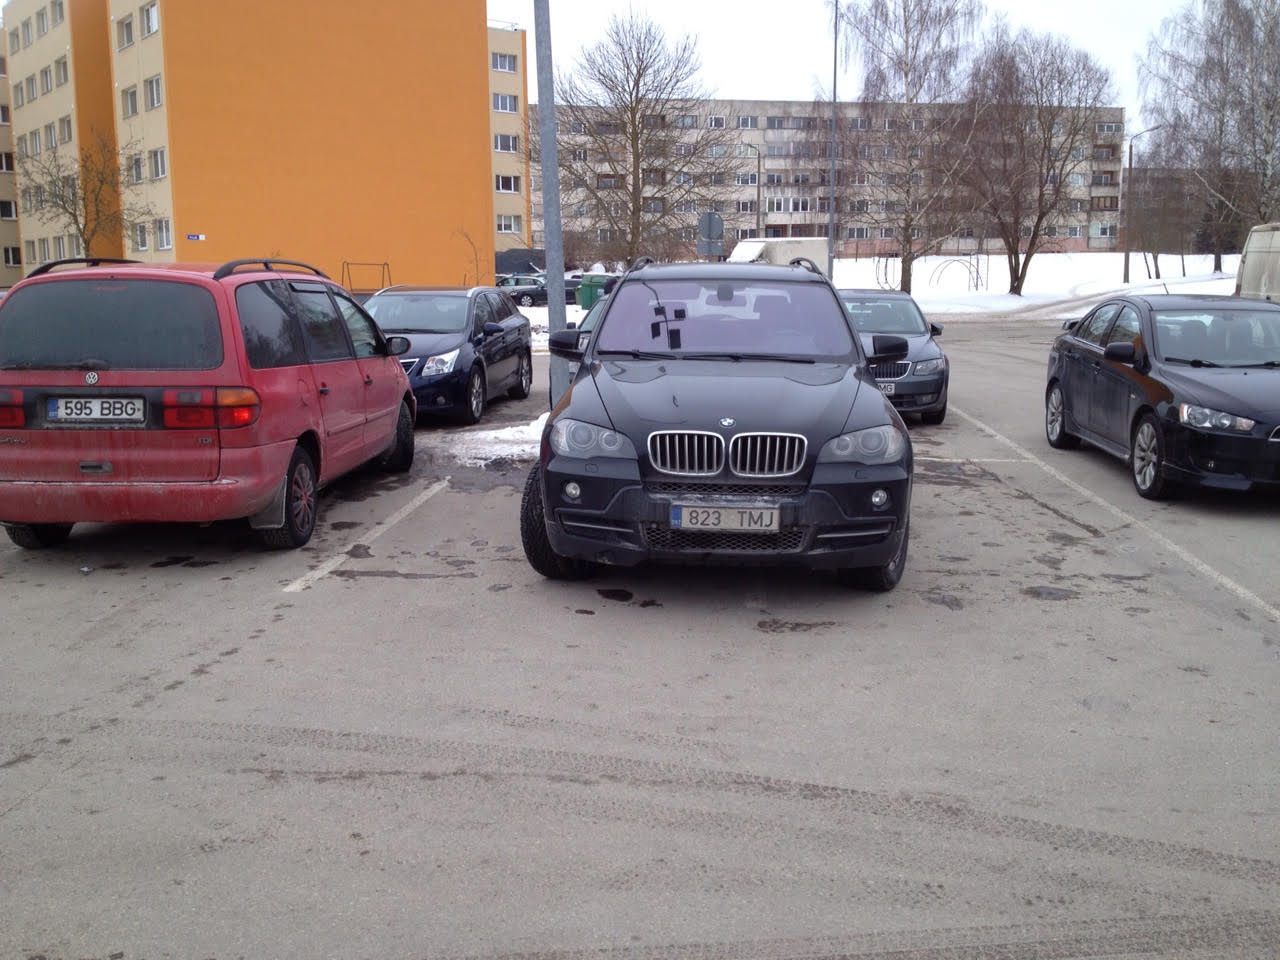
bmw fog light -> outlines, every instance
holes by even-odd
[[[571,481],[564,484],[563,491],[566,498],[576,500],[580,498],[581,494],[581,489],[578,483]]]
[[[877,508],[883,507],[888,503],[889,497],[888,492],[883,489],[876,489],[871,495],[870,500],[873,506]]]

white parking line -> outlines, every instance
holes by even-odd
[[[1149,524],[1131,515],[1079,483],[973,416],[952,405],[949,409],[982,431],[1010,448],[1071,490],[1110,513],[1125,523],[1139,530],[1196,571],[1260,610],[1274,621],[1280,622],[1280,610],[1272,606],[1257,595],[1174,542]]]
[[[423,491],[385,520],[379,521],[366,533],[353,540],[340,552],[330,557],[313,570],[283,588],[283,592],[290,593],[300,592],[334,571],[348,559],[350,549],[357,544],[369,545],[432,497],[448,486],[450,477],[438,481]]]

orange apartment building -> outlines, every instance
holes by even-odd
[[[489,44],[484,0],[423,3],[419,0],[385,0],[353,8],[348,1],[318,0],[264,3],[248,0],[12,0],[3,8],[6,28],[19,24],[19,65],[9,64],[15,85],[21,69],[37,72],[58,56],[57,43],[69,45],[68,93],[53,107],[71,113],[77,134],[100,108],[92,93],[100,89],[124,163],[126,207],[145,207],[122,237],[122,255],[139,260],[217,262],[240,257],[270,256],[308,261],[354,289],[373,289],[388,282],[471,283],[493,281],[494,197]],[[22,47],[21,24],[64,5],[69,34],[51,42],[48,53]],[[14,135],[29,134],[22,107],[14,109]],[[46,258],[34,236],[37,246],[26,267]],[[21,214],[24,242],[29,232],[25,209]]]

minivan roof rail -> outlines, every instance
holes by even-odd
[[[822,272],[814,261],[807,257],[800,256],[793,258],[789,261],[789,266],[802,266],[814,273],[821,274]]]
[[[233,273],[241,266],[260,266],[265,270],[275,270],[277,265],[282,265],[298,267],[308,270],[321,277],[329,279],[327,275],[318,268],[304,262],[273,258],[250,258],[229,261],[218,267],[213,274],[213,279],[220,280]]]
[[[76,264],[90,266],[98,266],[106,264],[132,264],[141,263],[138,260],[102,257],[86,257],[82,258],[66,258],[48,262],[40,265],[27,274],[28,277],[35,277],[49,272],[56,267],[65,266]]]

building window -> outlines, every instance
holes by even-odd
[[[865,130],[869,129],[870,123],[868,118],[864,116],[848,117],[848,127],[852,130]],[[864,228],[851,228],[851,230],[858,229]]]
[[[780,173],[766,173],[765,178],[765,184],[769,186],[780,186],[783,182],[783,175]]]
[[[756,212],[757,206],[755,200],[738,200],[736,203],[736,211],[739,213],[752,213]]]
[[[808,185],[811,181],[811,174],[808,172],[798,172],[793,175],[793,184]]]
[[[1101,172],[1092,174],[1091,183],[1095,186],[1114,186],[1115,182],[1110,172]]]
[[[588,151],[584,148],[580,148],[572,150],[572,158],[574,162],[586,162],[588,159]]]
[[[728,152],[725,144],[713,144],[707,147],[707,157],[721,157],[726,156]]]
[[[880,232],[880,239],[894,239],[897,235],[897,228],[893,227],[881,227]]]
[[[144,37],[149,36],[157,32],[159,28],[158,17],[158,4],[155,2],[145,3],[140,9],[139,14],[141,29],[141,33]]]
[[[666,171],[662,169],[646,169],[643,173],[643,182],[645,186],[664,186],[666,182]]]
[[[737,116],[737,127],[740,129],[758,129],[758,116]]]
[[[45,125],[44,130],[44,141],[49,149],[53,149],[56,144],[56,129],[55,124],[51,122]]]
[[[65,13],[64,0],[51,0],[49,5],[51,16],[52,24],[56,26],[62,22],[65,18]]]
[[[1081,238],[1083,235],[1083,228],[1079,225],[1067,225],[1067,234],[1068,238]]]
[[[0,200],[0,220],[17,220],[17,211],[16,202],[12,200]]]
[[[675,152],[676,156],[681,156],[685,157],[694,155],[695,151],[694,145],[687,143],[677,143],[675,146]]]
[[[694,173],[687,171],[680,171],[673,175],[672,180],[675,185],[684,186],[692,185],[695,181]]]
[[[130,179],[132,183],[140,183],[144,178],[144,162],[141,155],[134,155],[129,162],[129,169]]]
[[[54,255],[55,259],[61,260],[66,257],[66,253],[65,236],[59,235],[54,238]]]
[[[491,55],[491,61],[492,69],[496,71],[516,73],[517,69],[517,56],[513,54],[494,52]]]
[[[55,61],[54,66],[55,81],[58,86],[66,84],[69,79],[68,57],[64,56]]]
[[[735,182],[738,185],[756,185],[758,182],[757,173],[753,171],[751,172],[740,172],[736,175]]]
[[[38,36],[43,36],[49,31],[49,22],[47,10],[43,7],[37,11],[36,18],[36,30]]]
[[[29,263],[35,261],[36,253],[35,242],[31,240],[27,240],[24,244],[25,256],[25,261]]]
[[[511,175],[495,175],[495,188],[497,192],[519,193],[520,189],[520,177]]]
[[[21,248],[16,246],[9,246],[4,248],[4,263],[6,266],[15,267],[21,266],[22,262]]]
[[[133,44],[134,40],[134,27],[132,15],[128,15],[117,21],[116,31],[117,35],[117,49],[123,49]]]
[[[134,229],[134,249],[138,251],[147,251],[147,241],[148,233],[146,224],[137,224]]]
[[[784,143],[772,143],[767,145],[766,150],[766,155],[770,157],[784,157],[788,156],[788,144]]]
[[[599,228],[597,231],[597,238],[599,243],[611,243],[616,242],[617,234],[616,230],[608,228]]]
[[[155,220],[153,225],[156,248],[160,250],[172,249],[172,236],[170,220],[166,218]]]
[[[29,102],[35,100],[37,96],[36,87],[36,76],[33,74],[26,78],[25,83],[26,100]]]
[[[149,78],[144,81],[146,109],[150,110],[162,105],[162,96],[161,77],[157,75]]]
[[[136,86],[131,86],[121,91],[122,117],[127,118],[138,115],[138,96]]]
[[[78,257],[82,256],[82,249],[80,237],[77,233],[70,235],[71,245],[71,253],[72,257]]]
[[[787,211],[788,202],[788,198],[782,197],[770,197],[766,199],[766,212],[771,213],[782,213]]]
[[[518,99],[516,95],[500,93],[493,93],[493,109],[498,112],[516,113],[518,109]]]
[[[66,115],[59,119],[58,124],[58,141],[63,144],[68,143],[72,140],[73,134],[71,115]]]
[[[15,28],[9,32],[9,51],[11,54],[17,52],[21,47],[19,30]]]
[[[813,209],[812,198],[808,197],[795,197],[791,199],[791,212],[811,212]]]
[[[497,233],[519,234],[521,231],[521,217],[518,215],[509,215],[503,214],[497,216]]]
[[[10,123],[10,110],[8,104],[0,103],[0,124],[7,125]]]
[[[1117,236],[1117,223],[1094,223],[1091,225],[1091,235],[1097,237],[1108,237],[1113,238]]]
[[[12,94],[13,104],[15,108],[24,106],[25,100],[24,88],[21,81],[12,87]]]
[[[0,171],[7,172],[12,172],[15,170],[14,161],[14,154],[10,151],[0,152]]]
[[[505,134],[496,134],[494,138],[494,149],[499,152],[504,152],[513,153],[518,152],[519,147],[518,142],[519,138],[517,135]]]
[[[665,208],[663,198],[659,197],[647,197],[642,199],[642,208],[644,212],[662,214]]]
[[[847,231],[847,239],[861,240],[868,239],[869,234],[867,226],[850,226]]]
[[[739,240],[748,239],[753,239],[758,236],[756,228],[737,228],[737,237]]]
[[[19,158],[25,158],[29,155],[26,135],[19,135],[15,141],[16,151]]]
[[[625,177],[615,174],[597,174],[597,189],[625,189]]]
[[[725,117],[721,115],[712,115],[707,117],[707,127],[714,129],[723,129],[725,126]]]
[[[32,130],[28,136],[29,147],[31,156],[38,156],[42,151],[41,134],[39,130]]]
[[[1119,134],[1123,133],[1123,123],[1109,122],[1100,122],[1095,125],[1096,134]]]
[[[695,115],[689,114],[684,115],[678,115],[675,120],[674,126],[678,128],[687,129],[697,128],[697,119]]]
[[[39,256],[39,263],[45,263],[50,261],[50,250],[48,238],[41,238],[38,240]]]
[[[45,193],[43,185],[37,185],[33,191],[33,209],[38,210],[43,208],[45,204]]]
[[[791,118],[790,128],[795,129],[817,129],[817,117],[811,117],[797,116]]]
[[[151,179],[159,179],[167,176],[167,154],[165,148],[160,148],[149,151],[148,155]]]
[[[32,42],[32,21],[29,19],[23,21],[21,25],[22,37],[22,47],[28,47]]]

